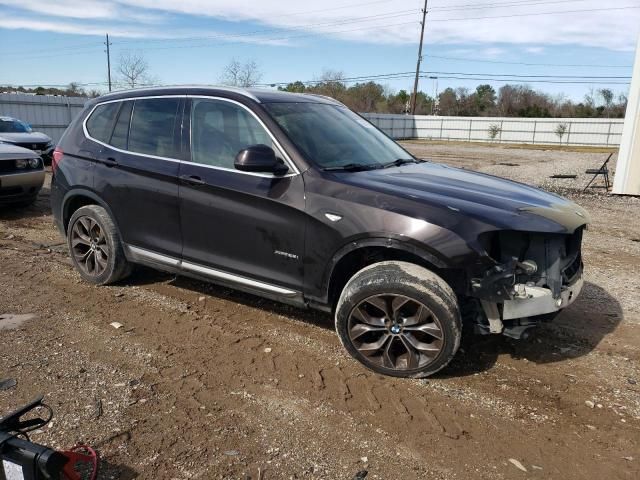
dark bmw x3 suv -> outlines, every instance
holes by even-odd
[[[124,278],[135,263],[223,284],[276,300],[332,312],[339,337],[350,354],[372,370],[391,375],[423,378],[443,368],[458,350],[463,323],[479,332],[522,337],[530,327],[549,319],[576,299],[582,286],[581,240],[588,218],[586,211],[566,199],[519,183],[417,159],[368,122],[335,100],[319,96],[267,91],[195,87],[169,87],[120,92],[92,100],[68,128],[53,156],[52,208],[58,227],[66,235],[72,260],[83,278],[93,284],[108,284]]]

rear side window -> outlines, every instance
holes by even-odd
[[[177,118],[178,108],[180,100],[176,98],[161,98],[157,99],[148,99],[136,100],[134,105],[128,142],[128,151],[161,157],[178,158],[174,132]]]
[[[120,102],[114,102],[97,106],[87,121],[86,126],[88,132],[91,137],[103,143],[108,143],[111,136],[114,121],[120,105]]]
[[[121,149],[126,149],[128,140],[129,126],[133,104],[133,101],[127,101],[122,104],[111,138],[110,144],[115,147]]]

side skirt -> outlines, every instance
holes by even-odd
[[[124,244],[126,258],[131,262],[141,264],[160,270],[171,272],[214,283],[280,302],[300,307],[307,307],[303,293],[246,277],[233,274],[220,270],[182,260],[130,245]]]

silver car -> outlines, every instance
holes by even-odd
[[[13,145],[0,142],[0,205],[12,204],[19,206],[26,206],[33,203],[42,187],[45,177],[44,163],[41,157],[31,150]]]
[[[42,158],[45,162],[50,163],[54,145],[52,139],[44,133],[33,131],[32,127],[27,123],[15,118],[6,116],[0,116],[0,142],[7,143],[32,150]]]

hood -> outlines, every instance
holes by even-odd
[[[0,133],[0,141],[11,143],[37,143],[50,142],[51,138],[45,134],[40,132],[32,132],[28,133]]]
[[[401,167],[340,174],[342,180],[353,185],[420,202],[436,208],[441,218],[443,210],[448,218],[456,217],[453,223],[458,225],[462,220],[460,216],[487,224],[492,227],[515,230],[563,233],[571,233],[577,228],[589,222],[589,217],[586,211],[574,203],[560,196],[524,184],[477,172],[451,167],[435,163],[425,162],[418,164],[411,164]],[[435,218],[429,218],[429,212],[433,212],[434,208],[425,209],[425,220],[433,222]]]
[[[25,159],[38,158],[38,155],[32,151],[28,149],[9,144],[0,143],[0,160],[8,160]]]

